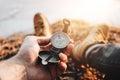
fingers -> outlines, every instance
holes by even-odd
[[[61,61],[61,62],[65,62],[66,64],[67,60],[67,56],[65,54],[61,53],[60,52],[59,57]]]
[[[62,74],[62,73],[66,71],[67,67],[66,63],[62,62],[60,62],[58,63],[57,74],[58,76]]]
[[[37,41],[40,46],[43,46],[49,44],[50,40],[50,38],[46,37],[37,37]]]
[[[71,54],[74,46],[72,43],[70,43],[63,52],[65,54],[68,56]]]
[[[64,51],[64,52],[59,54],[59,57],[61,61],[58,63],[58,71],[57,72],[58,76],[61,75],[65,70],[66,72],[67,67],[66,62],[68,61],[67,56],[67,55],[71,55],[69,54],[71,53],[74,46],[72,46],[74,45],[70,43]],[[64,53],[64,54],[63,55],[63,53]]]
[[[67,67],[66,63],[62,62],[57,63],[59,64],[59,68],[61,72],[62,72],[66,71]]]
[[[67,62],[68,61],[67,56],[68,55],[70,54],[73,48],[73,44],[70,43],[64,51],[64,55],[63,53],[59,53],[60,62],[58,62],[57,72],[57,76],[61,75],[62,73],[66,71],[67,67],[66,61]],[[67,55],[66,56],[66,54],[67,54]]]
[[[40,46],[40,51],[46,51],[51,50],[49,49],[53,46],[50,44],[45,45],[47,46]]]
[[[61,61],[58,63],[58,69],[57,74],[60,75],[67,69],[67,65],[66,64],[67,60],[67,56],[65,54],[61,53],[59,55]]]

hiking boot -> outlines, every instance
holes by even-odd
[[[109,31],[109,27],[108,26],[104,24],[105,25],[102,25],[94,26],[91,30],[86,38],[81,42],[81,41],[76,44],[73,50],[73,56],[76,60],[80,61],[84,59],[85,51],[92,45],[98,43],[107,43],[108,35]]]
[[[35,14],[34,19],[34,24],[35,36],[51,36],[50,27],[49,23],[48,22],[48,21],[45,16],[40,13],[36,13],[38,14]]]

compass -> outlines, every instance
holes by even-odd
[[[54,47],[60,49],[64,48],[69,44],[70,40],[69,36],[65,33],[63,32],[58,32],[54,34],[51,38],[51,42]]]
[[[49,63],[58,63],[60,60],[58,54],[65,48],[67,48],[65,47],[69,44],[70,40],[69,36],[65,33],[63,32],[57,32],[53,34],[51,38],[51,42],[52,46],[49,51],[43,51],[39,52],[39,56],[42,60],[42,64],[45,65],[47,65]]]

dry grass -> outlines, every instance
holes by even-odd
[[[67,71],[56,80],[105,80],[106,75],[98,70],[94,68],[93,68],[88,64],[87,63],[85,64],[80,63],[75,61],[72,57],[71,55],[69,58],[69,62],[67,63],[68,67]],[[12,56],[14,56],[18,51],[20,47],[25,36],[30,35],[28,34],[16,33],[6,38],[2,37],[0,37],[0,60],[4,60],[11,57]],[[90,24],[86,22],[79,20],[69,20],[71,21],[70,30],[71,30],[70,33],[68,33],[70,36],[74,41],[76,43],[77,41],[84,40],[85,36],[86,37],[93,26],[93,24]],[[120,28],[109,26],[110,28],[110,32],[108,41],[111,43],[120,43]],[[56,23],[52,24],[51,25],[51,30],[52,34],[55,32],[63,29],[63,24],[61,20],[57,21]]]

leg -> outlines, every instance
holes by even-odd
[[[45,17],[45,16],[40,13],[36,13],[38,14],[35,14],[34,19],[34,25],[35,35],[38,36],[51,36],[50,25],[48,22],[48,21]]]
[[[105,43],[107,43],[107,40],[109,31],[109,27],[106,25],[101,25],[99,26],[94,26],[91,30],[88,35],[82,42],[78,42],[75,46],[73,51],[73,55],[76,60],[81,61],[83,59],[84,59],[85,52],[89,46],[90,46],[97,43],[102,43],[100,42]]]

